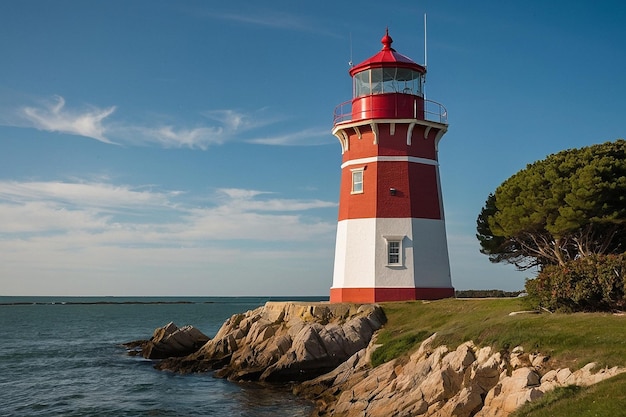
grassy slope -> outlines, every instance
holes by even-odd
[[[613,417],[626,416],[626,374],[622,374],[589,387],[565,387],[548,394],[536,402],[527,404],[514,413],[511,417],[553,417],[557,416],[578,417],[595,417],[602,416]]]
[[[403,355],[416,348],[422,340],[437,331],[439,343],[448,345],[452,349],[467,340],[472,340],[479,346],[492,346],[498,349],[510,349],[519,345],[523,346],[526,352],[538,352],[551,356],[553,367],[568,367],[573,370],[581,367],[590,362],[596,362],[600,366],[626,366],[626,316],[595,313],[557,314],[525,314],[509,316],[509,312],[529,309],[525,299],[474,299],[466,300],[452,299],[427,302],[382,303],[388,321],[377,340],[384,345],[376,351],[373,358],[375,364]],[[596,407],[602,403],[593,403],[593,398],[605,396],[620,405],[619,411],[626,413],[625,398],[613,395],[613,392],[626,392],[626,377],[619,377],[585,390],[564,390],[556,393],[552,406],[558,408],[547,414],[538,414],[544,407],[523,416],[566,415],[578,414],[557,411],[571,403],[582,401],[579,409],[587,407],[592,415],[608,415]]]

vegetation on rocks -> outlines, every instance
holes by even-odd
[[[566,416],[586,417],[609,416],[613,417],[626,415],[626,374],[621,374],[592,386],[584,387],[573,386],[558,388],[553,392],[534,402],[527,403],[515,412],[511,417],[543,417]]]
[[[427,336],[437,333],[437,343],[444,344],[453,349],[470,339],[480,346],[492,346],[499,350],[508,351],[519,345],[531,352],[538,352],[550,356],[553,363],[575,369],[595,361],[599,367],[610,366],[626,366],[626,316],[606,313],[581,313],[565,314],[544,312],[540,314],[533,310],[528,298],[466,300],[450,299],[427,302],[382,303],[388,322],[379,333],[377,342],[383,345],[372,354],[373,364],[380,364],[390,357],[397,357],[416,349]],[[510,315],[510,312],[527,311],[523,314]]]
[[[568,314],[533,311],[529,298],[465,300],[451,299],[427,302],[383,303],[383,308],[388,319],[387,323],[380,331],[376,342],[383,345],[372,353],[372,365],[380,365],[393,357],[409,357],[430,334],[437,333],[435,344],[444,344],[453,349],[472,339],[478,346],[490,346],[506,354],[521,345],[527,352],[538,353],[550,358],[548,363],[550,367],[568,367],[573,370],[579,369],[592,362],[597,364],[595,369],[617,366],[626,367],[626,316],[622,314],[596,313],[576,313]],[[560,415],[623,415],[618,413],[603,413],[609,409],[618,409],[615,404],[620,404],[622,413],[626,399],[626,377],[622,375],[607,380],[595,386],[578,389],[559,389],[532,408],[522,407],[523,413],[515,416],[538,417]],[[585,414],[565,410],[573,402],[579,404],[578,410],[592,410]],[[599,399],[606,398],[611,405],[595,403],[595,396]],[[551,411],[543,413],[544,408]]]

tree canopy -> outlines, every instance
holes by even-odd
[[[534,266],[563,265],[568,261],[596,254],[614,254],[626,251],[626,140],[621,140],[575,149],[565,150],[529,165],[502,183],[488,198],[477,220],[477,234],[481,247],[481,252],[489,256],[491,262],[506,262],[514,264],[520,269],[527,269]]]

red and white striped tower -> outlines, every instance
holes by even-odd
[[[447,113],[442,105],[424,99],[423,88],[426,68],[392,49],[392,39],[387,32],[382,39],[383,48],[379,53],[350,69],[349,73],[353,80],[353,99],[335,108],[333,134],[338,138],[342,149],[341,181],[333,283],[330,293],[330,302],[371,302],[445,298],[455,296],[451,280],[437,156],[438,143],[447,130]]]

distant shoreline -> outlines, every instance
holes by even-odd
[[[6,302],[0,302],[0,306],[34,305],[111,305],[134,304],[210,304],[217,303],[214,301],[208,301],[198,302],[179,300],[181,301],[90,301],[69,301],[53,302],[55,301],[48,302],[34,301],[30,302],[26,301]]]
[[[181,305],[233,303],[234,302],[248,302],[252,300],[256,301],[261,305],[269,301],[305,301],[309,302],[313,300],[319,301],[324,300],[323,296],[312,297],[304,296],[220,296],[213,297],[209,296],[174,297],[170,296],[135,296],[127,297],[105,296],[69,296],[65,297],[47,296],[0,296],[0,306],[19,306],[42,305],[157,305]]]

